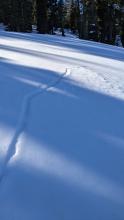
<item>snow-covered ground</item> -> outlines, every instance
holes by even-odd
[[[0,220],[92,220],[124,220],[124,49],[93,42],[81,41],[75,38],[32,34],[11,33],[0,30]]]

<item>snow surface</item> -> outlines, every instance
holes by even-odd
[[[93,42],[81,41],[77,38],[31,34],[26,34],[5,32],[1,28],[0,33],[0,220],[92,220],[124,220],[124,49]]]

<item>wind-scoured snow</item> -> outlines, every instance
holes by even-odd
[[[89,220],[93,219],[98,220],[104,220],[108,219],[117,220],[123,220],[124,216],[124,49],[116,47],[88,41],[80,41],[79,39],[68,37],[28,34],[6,32],[1,29],[0,32],[0,220],[12,220],[16,219],[21,220],[83,220],[81,219]]]

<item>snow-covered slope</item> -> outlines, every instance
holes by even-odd
[[[123,220],[124,216],[124,49],[92,42],[81,41],[76,38],[30,34],[9,33],[0,30],[0,220],[83,220],[108,220]]]

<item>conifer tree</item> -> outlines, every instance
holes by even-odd
[[[7,1],[3,0],[0,0],[0,22],[4,23],[4,25],[8,25],[10,19],[11,9],[11,0],[5,0]]]
[[[60,28],[63,36],[65,35],[64,30],[65,26],[66,28],[70,27],[74,34],[75,33],[79,32],[79,38],[93,40],[111,44],[113,44],[117,41],[115,40],[120,34],[121,36],[122,43],[124,47],[124,0],[0,0],[0,21],[6,25],[6,29],[11,31],[32,32],[32,24],[37,24],[37,31],[42,34],[47,33],[54,34],[54,29]]]
[[[78,4],[75,4],[77,3],[73,0],[71,0],[70,11],[70,21],[69,19],[70,24],[69,25],[72,32],[74,33],[78,30],[79,33],[79,17],[80,17],[79,13],[79,9]]]
[[[58,3],[58,16],[60,28],[61,28],[62,36],[65,36],[64,28],[65,16],[65,12],[66,14],[64,2],[63,0],[59,0]]]
[[[124,0],[121,0],[120,4],[121,8],[121,39],[123,47],[124,47]]]
[[[8,30],[12,31],[21,32],[30,32],[32,29],[32,2],[29,0],[8,0],[9,4],[7,8],[8,12],[8,21],[7,19]]]
[[[48,31],[50,34],[54,34],[54,28],[57,28],[57,0],[48,0]]]
[[[48,22],[47,17],[47,2],[48,4],[47,0],[36,0],[36,6],[37,22],[37,29],[38,33],[43,34],[47,33],[47,20]]]

